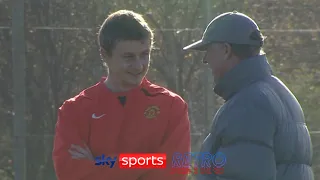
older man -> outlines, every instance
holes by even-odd
[[[289,89],[285,86],[281,80],[274,76],[267,59],[262,50],[264,38],[255,22],[245,14],[237,12],[227,12],[216,17],[210,23],[203,34],[202,39],[184,48],[184,50],[190,49],[207,52],[203,61],[211,67],[215,82],[214,92],[225,100],[224,105],[220,108],[215,117],[209,134],[202,145],[201,151],[214,153],[221,152],[225,154],[227,160],[222,174],[199,175],[198,179],[205,180],[214,179],[225,180],[314,180],[314,175],[311,167],[312,155],[312,145],[309,132],[305,122],[303,111],[298,101]]]

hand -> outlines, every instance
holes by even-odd
[[[71,155],[73,159],[80,159],[85,158],[90,160],[94,160],[94,158],[89,148],[85,145],[85,148],[83,148],[77,145],[73,144],[71,144],[71,148],[68,151]]]

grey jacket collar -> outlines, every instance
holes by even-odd
[[[214,92],[225,100],[227,100],[230,98],[241,89],[256,81],[272,75],[272,71],[270,66],[265,55],[258,55],[242,61],[242,62],[225,74],[216,85],[214,88]]]

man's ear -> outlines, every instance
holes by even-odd
[[[100,56],[104,59],[106,59],[107,55],[107,54],[104,48],[100,47],[99,52],[100,50]]]
[[[100,47],[99,52],[100,50],[101,61],[102,59],[103,63],[105,63],[105,66],[111,62],[107,62],[110,60],[110,56],[108,52],[107,54],[107,52],[104,48]]]
[[[229,58],[227,59],[231,58],[232,54],[232,48],[230,44],[226,43],[224,43],[225,48],[224,51],[225,49],[226,58]]]

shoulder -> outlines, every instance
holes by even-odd
[[[83,109],[81,108],[91,107],[94,102],[95,97],[99,90],[99,83],[96,84],[85,89],[84,89],[80,92],[74,96],[70,98],[65,100],[60,107],[59,110],[69,111]]]
[[[163,99],[166,103],[171,104],[171,108],[173,105],[174,107],[178,106],[183,107],[187,106],[187,104],[183,98],[178,94],[162,86],[152,83],[151,83],[147,86],[146,86],[144,90],[151,96],[157,97]]]
[[[226,123],[231,124],[247,123],[252,125],[257,123],[264,124],[266,123],[271,124],[276,124],[275,120],[278,115],[278,97],[270,86],[266,82],[261,81],[254,84],[241,91],[228,101],[225,103],[223,112],[221,112],[223,119],[227,121]],[[241,121],[238,120],[241,119]]]
[[[250,108],[257,109],[262,109],[265,111],[269,112],[273,111],[273,106],[280,103],[280,100],[277,94],[272,87],[268,83],[263,81],[259,81],[259,82],[253,84],[245,89],[241,91],[233,98],[229,101],[231,102],[229,106],[239,108],[237,107],[242,106],[247,109],[252,109]]]

